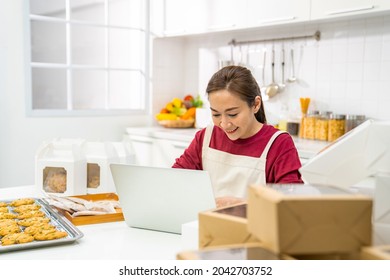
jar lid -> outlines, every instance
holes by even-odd
[[[365,115],[354,115],[348,114],[347,116],[346,114],[346,119],[351,120],[364,120],[366,118]]]
[[[319,111],[317,110],[311,110],[309,111],[308,111],[307,115],[314,116],[314,115],[318,115],[319,113]]]
[[[330,117],[330,119],[343,120],[346,118],[346,115],[342,114],[331,114]]]
[[[330,111],[320,111],[319,114],[321,118],[327,118],[334,112]]]

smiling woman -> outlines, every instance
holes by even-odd
[[[208,95],[212,114],[213,124],[199,131],[192,142],[181,157],[177,159],[173,166],[175,168],[199,169],[209,171],[218,206],[224,206],[231,203],[236,203],[246,198],[248,185],[253,184],[280,183],[304,183],[298,170],[301,166],[297,151],[290,135],[267,124],[259,87],[251,72],[247,68],[239,66],[227,66],[215,73],[210,80],[206,90]]]

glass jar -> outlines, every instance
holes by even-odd
[[[291,119],[287,121],[287,131],[290,135],[294,136],[298,136],[299,132],[300,124],[299,120],[298,120]]]
[[[345,132],[345,121],[346,117],[345,115],[337,114],[332,114],[329,116],[328,131],[328,141],[333,141],[337,139],[342,136]]]
[[[306,116],[303,117],[303,122],[302,120],[303,126],[303,138],[308,139],[315,139],[315,128],[316,122],[318,115],[319,112],[316,110],[314,111],[309,111]]]
[[[351,130],[359,125],[365,121],[366,119],[365,115],[346,115],[345,128],[345,133],[349,132]]]
[[[328,139],[328,134],[329,120],[329,116],[333,113],[329,111],[324,111],[326,112],[320,112],[316,121],[315,126],[315,140],[327,141]]]

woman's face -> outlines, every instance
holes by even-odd
[[[213,122],[217,126],[221,128],[231,140],[244,139],[252,136],[258,132],[263,125],[255,119],[255,114],[260,107],[261,100],[259,96],[255,98],[255,103],[253,106],[249,107],[247,103],[235,95],[226,90],[221,90],[209,93],[209,99]]]

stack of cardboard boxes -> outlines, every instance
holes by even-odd
[[[266,186],[253,186],[249,187],[247,204],[240,204],[225,208],[203,212],[199,214],[199,251],[182,252],[177,255],[178,259],[234,258],[239,259],[321,259],[325,260],[358,259],[372,259],[385,258],[386,250],[380,250],[381,254],[376,254],[381,248],[370,247],[372,243],[372,215],[373,203],[371,197],[336,187],[307,185],[268,185]],[[263,254],[248,254],[254,251],[263,250]],[[233,255],[237,250],[244,253]]]

